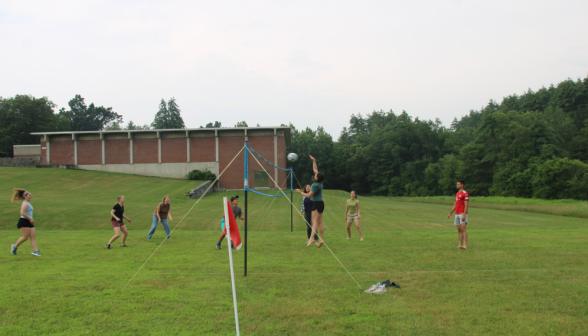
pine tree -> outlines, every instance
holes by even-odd
[[[175,98],[171,97],[167,103],[163,98],[159,105],[159,110],[156,114],[153,122],[151,126],[156,129],[171,129],[186,128],[182,118],[180,114],[181,110],[177,104]]]

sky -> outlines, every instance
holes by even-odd
[[[161,100],[175,97],[187,128],[197,128],[215,120],[230,128],[242,120],[250,125],[273,126],[291,123],[298,129],[322,127],[336,139],[353,114],[366,114],[376,110],[403,112],[423,120],[438,118],[448,127],[452,120],[484,107],[492,98],[500,103],[503,97],[559,83],[568,78],[576,79],[588,77],[588,1],[515,1],[423,0],[419,1],[135,1],[14,1],[0,0],[0,96],[5,98],[20,94],[47,97],[61,108],[77,94],[100,106],[111,107],[124,118],[124,123],[150,124]]]

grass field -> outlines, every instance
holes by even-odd
[[[588,229],[585,219],[478,207],[470,211],[468,251],[456,249],[457,237],[452,221],[445,218],[451,206],[401,201],[383,198],[360,198],[365,240],[361,243],[355,230],[350,241],[345,239],[344,209],[347,192],[325,191],[325,242],[364,289],[385,278],[400,284],[402,289],[391,289],[383,295],[364,294],[326,248],[304,248],[306,233],[303,221],[295,217],[294,232],[290,232],[290,207],[285,199],[250,195],[248,277],[243,277],[243,250],[234,252],[241,329],[242,335],[498,335],[583,335],[588,333],[588,261]],[[146,239],[154,209],[164,195],[171,195],[174,228],[195,202],[182,196],[200,182],[83,171],[0,168],[0,335],[232,335],[235,331],[226,241],[221,250],[215,250],[222,212],[222,196],[231,196],[240,192],[215,193],[202,199],[126,288],[122,289],[165,238],[161,226],[151,241]],[[21,246],[17,256],[10,255],[9,248],[19,236],[16,226],[19,205],[9,201],[13,186],[32,191],[38,244],[43,257],[32,257],[28,241]],[[125,214],[130,218],[128,248],[120,248],[117,241],[109,251],[103,247],[112,234],[108,215],[119,194],[126,195]],[[301,198],[296,194],[294,202],[298,208]]]

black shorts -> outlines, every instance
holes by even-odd
[[[19,218],[19,220],[17,224],[17,228],[34,228],[34,226],[35,225],[31,224],[29,220],[25,218]]]
[[[322,201],[314,201],[312,211],[318,211],[318,213],[322,214],[324,211],[324,202]]]

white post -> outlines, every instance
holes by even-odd
[[[227,204],[228,202],[227,197],[223,197],[223,204],[225,219],[225,226],[227,230],[227,235],[228,243],[227,248],[229,253],[230,267],[231,277],[232,283],[232,287],[234,306],[235,317],[236,327],[236,332],[237,336],[240,336],[239,328],[238,313],[236,293],[235,284],[233,264],[232,253],[232,247],[231,249],[232,244],[230,232],[229,217]]]

